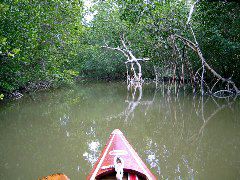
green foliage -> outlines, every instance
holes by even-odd
[[[3,100],[4,96],[3,94],[0,94],[0,100]]]
[[[75,61],[79,47],[79,37],[82,33],[82,2],[78,0],[66,1],[50,0],[52,1],[42,0],[44,1],[14,0],[4,0],[0,5],[0,78],[0,91],[10,92],[16,89],[23,87],[30,82],[46,81],[67,82],[78,73],[74,73],[76,68],[70,65],[70,61]]]
[[[119,44],[117,37],[121,32],[126,34],[127,39],[131,41],[131,47],[137,55],[148,57],[150,57],[154,63],[163,68],[167,64],[171,64],[174,58],[172,44],[168,37],[173,34],[179,34],[193,41],[194,41],[190,31],[186,26],[188,15],[190,8],[191,2],[183,0],[183,1],[172,0],[162,1],[153,0],[147,1],[139,0],[135,1],[129,0],[116,0],[114,1],[105,1],[98,6],[102,6],[109,3],[111,4],[116,3],[113,13],[109,14],[109,10],[104,13],[101,12],[102,19],[97,16],[93,24],[93,29],[96,25],[100,27],[105,26],[112,30],[107,32],[109,36],[106,35],[106,31],[99,31],[101,35],[105,35],[107,42],[112,42],[108,39],[114,40],[115,44]],[[227,78],[232,76],[233,80],[240,82],[239,60],[240,54],[240,41],[239,37],[240,21],[240,8],[238,3],[232,2],[217,2],[201,1],[196,7],[197,11],[194,12],[192,22],[193,28],[196,33],[199,43],[205,57],[211,66],[215,69],[222,75]],[[188,50],[188,55],[191,60],[192,66],[196,71],[200,66],[201,62],[194,52]],[[182,48],[184,44],[178,43],[179,47]],[[114,15],[115,18],[109,18]],[[98,38],[103,39],[99,35]]]
[[[126,58],[122,53],[115,51],[102,48],[100,47],[106,45],[113,47],[117,47],[122,45],[120,41],[120,36],[124,35],[126,42],[128,46],[133,52],[137,57],[144,57],[147,53],[148,49],[144,47],[149,39],[147,34],[143,34],[136,26],[132,26],[129,22],[122,19],[121,17],[121,13],[119,13],[119,4],[112,0],[107,1],[101,1],[97,3],[92,7],[91,12],[97,12],[90,24],[85,36],[86,40],[86,50],[83,50],[85,53],[84,59],[86,59],[82,67],[85,75],[90,76],[95,78],[112,79],[121,79],[126,77],[126,68],[124,62]]]
[[[84,35],[84,45],[80,51],[83,61],[81,68],[82,76],[91,78],[112,80],[113,79],[121,79],[125,77],[125,66],[124,61],[126,60],[121,53],[101,48],[102,45],[108,44],[109,46],[116,47],[120,45],[120,34],[128,31],[126,24],[120,20],[120,18],[116,4],[112,1],[107,1],[105,2],[100,2],[96,4],[92,7],[91,11],[97,13],[94,18],[90,23],[87,28]]]
[[[235,82],[239,82],[240,78],[240,38],[239,34],[240,26],[240,8],[239,3],[212,2],[212,3],[207,2],[203,2],[199,4],[196,14],[194,18],[196,32],[201,46],[205,56],[209,63],[219,72],[225,77],[228,78],[232,76]]]
[[[121,46],[120,35],[124,35],[128,46],[137,57],[150,57],[152,62],[143,64],[144,77],[153,75],[153,65],[157,65],[164,68],[166,64],[171,64],[173,62],[174,56],[171,42],[168,37],[173,34],[179,34],[191,40],[194,40],[186,26],[187,18],[191,3],[187,0],[167,0],[163,1],[155,0],[116,0],[94,1],[94,5],[90,9],[84,10],[82,1],[76,0],[67,1],[51,0],[32,1],[28,0],[3,0],[0,4],[0,91],[4,93],[13,91],[25,87],[28,83],[46,81],[54,83],[52,84],[72,83],[75,76],[87,77],[101,79],[111,79],[124,78],[126,71],[124,63],[126,59],[121,53],[102,48],[100,47],[107,44],[112,47]],[[204,55],[212,67],[225,77],[229,77],[233,75],[234,80],[240,82],[240,65],[239,61],[240,47],[239,31],[240,17],[240,6],[236,3],[200,1],[193,14],[192,25]],[[188,50],[188,55],[191,60],[193,68],[198,69],[201,63],[196,55]],[[83,17],[87,10],[95,15],[94,19],[90,22],[84,24]],[[179,47],[182,48],[182,44],[178,43]]]
[[[84,64],[82,66],[82,72],[85,77],[87,77],[99,79],[105,79],[109,80],[114,79],[120,79],[124,77],[125,77],[125,69],[124,60],[125,60],[122,56],[122,55],[116,52],[110,52],[112,51],[106,52],[104,50],[98,47],[89,47],[87,51],[89,53]]]
[[[129,1],[119,1],[120,6],[121,8],[120,12],[122,13],[121,16],[123,20],[129,22],[134,32],[136,28],[142,40],[141,47],[145,49],[144,51],[146,55],[151,57],[157,63],[161,63],[165,60],[169,59],[172,53],[171,46],[168,39],[171,34],[177,33],[181,33],[184,28],[187,19],[187,15],[189,8],[189,4],[187,4],[187,1],[144,1],[140,0],[136,1],[127,0]]]

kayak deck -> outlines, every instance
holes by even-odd
[[[129,173],[134,174],[138,176],[138,179],[156,179],[155,177],[150,171],[126,139],[121,131],[117,129],[115,129],[111,134],[109,139],[100,156],[98,160],[95,164],[92,170],[88,176],[87,178],[88,180],[101,179],[108,176],[113,174],[117,175],[116,174],[115,170],[113,167],[114,163],[114,159],[116,156],[122,158],[124,162],[124,166],[123,170],[125,173]],[[116,179],[116,175],[115,177],[114,179]]]

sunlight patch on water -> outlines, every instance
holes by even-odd
[[[69,122],[70,120],[69,115],[68,117],[65,113],[62,118],[61,116],[60,119],[60,125],[62,126],[66,126]]]
[[[85,152],[84,151],[83,156],[87,162],[88,161],[91,165],[92,166],[93,166],[97,160],[99,156],[100,150],[100,145],[99,141],[90,141],[92,142],[88,143],[88,151],[90,152]]]
[[[98,158],[100,154],[100,149],[101,145],[98,139],[94,138],[96,137],[96,131],[94,127],[90,127],[90,130],[85,133],[89,136],[87,137],[91,137],[95,140],[92,140],[88,142],[87,143],[88,147],[88,151],[85,151],[83,154],[84,159],[90,163],[92,167],[94,165]],[[95,121],[92,123],[95,124]]]
[[[157,143],[155,143],[150,139],[151,140],[147,140],[147,150],[145,150],[145,154],[147,155],[147,159],[146,160],[148,164],[149,164],[151,168],[155,169],[160,176],[161,171],[160,164],[158,149],[158,147]]]

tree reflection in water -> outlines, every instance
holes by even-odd
[[[148,112],[151,106],[159,106],[159,121],[157,126],[152,135],[144,138],[144,145],[141,146],[146,148],[143,151],[146,157],[146,161],[152,169],[154,169],[158,176],[164,179],[186,179],[195,179],[197,174],[199,173],[199,168],[196,168],[196,161],[204,167],[204,161],[202,162],[203,157],[199,157],[199,150],[205,146],[202,144],[201,137],[203,137],[205,128],[211,119],[224,109],[229,108],[229,110],[237,98],[226,98],[224,104],[222,101],[218,103],[219,99],[212,96],[192,96],[186,95],[185,87],[184,87],[177,83],[165,84],[160,85],[156,83],[154,94],[152,99],[148,101],[142,100],[144,95],[143,89],[141,83],[128,84],[128,91],[127,98],[125,101],[127,104],[126,109],[119,114],[107,117],[110,122],[113,119],[124,119],[124,122],[133,121],[136,109],[141,106],[142,111],[139,113],[143,113],[149,120],[150,111],[149,115]],[[159,129],[165,127],[169,130],[161,130],[167,134],[162,136],[162,140],[154,140],[154,138],[163,135],[159,133]],[[206,103],[215,103],[215,109],[208,109],[210,106]],[[160,95],[160,102],[156,102],[156,95]],[[188,102],[192,102],[192,106],[184,103]]]
[[[205,101],[203,95],[202,97],[198,99],[198,102],[194,96],[193,101],[193,106],[195,110],[196,114],[202,121],[203,122],[201,127],[199,129],[195,134],[191,136],[189,140],[194,141],[196,142],[202,135],[203,137],[204,130],[207,125],[211,119],[224,109],[228,108],[233,112],[232,106],[235,102],[238,96],[233,97],[229,97],[225,98],[225,102],[224,103],[220,105],[218,102],[219,98],[212,96],[208,96]],[[205,112],[205,107],[208,102],[212,100],[215,104],[215,109],[211,112],[213,113],[207,114]]]
[[[118,114],[117,115],[113,115],[106,117],[107,121],[111,121],[113,119],[120,119],[124,118],[124,122],[126,122],[131,121],[134,117],[135,113],[134,113],[138,106],[139,106],[143,107],[144,111],[144,115],[146,116],[149,108],[152,104],[154,101],[156,94],[158,90],[156,87],[156,89],[152,100],[146,101],[142,101],[143,92],[142,87],[142,82],[132,82],[134,83],[129,83],[127,86],[127,97],[125,101],[125,103],[127,103],[126,109]]]

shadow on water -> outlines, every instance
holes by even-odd
[[[2,105],[0,111],[0,179],[24,179],[32,179],[49,174],[60,172],[67,174],[72,179],[85,178],[99,156],[112,130],[118,128],[122,130],[129,141],[140,156],[160,179],[236,179],[240,174],[240,156],[238,152],[240,147],[240,128],[239,119],[240,111],[238,98],[219,99],[212,97],[202,97],[194,96],[176,85],[137,84],[126,87],[124,83],[91,83],[71,88],[34,94],[34,101],[28,97]]]

